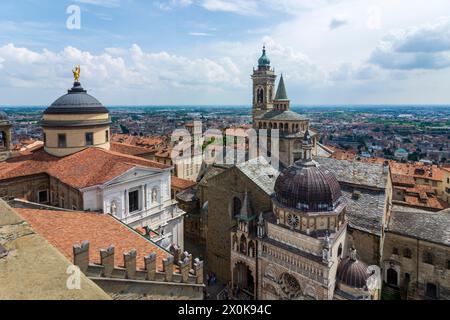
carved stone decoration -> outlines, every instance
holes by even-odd
[[[301,297],[301,288],[300,284],[296,278],[292,275],[288,273],[283,273],[280,278],[279,282],[280,288],[287,299],[291,300],[293,299],[297,299],[300,295]]]

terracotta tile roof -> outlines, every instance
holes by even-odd
[[[135,156],[149,153],[153,152],[153,149],[127,144],[128,143],[111,142],[110,145],[110,150],[113,151],[125,154],[131,155],[135,155]]]
[[[123,154],[98,148],[88,148],[79,152],[63,158],[54,157],[41,150],[33,154],[10,159],[6,162],[0,163],[0,180],[36,174],[45,173],[58,179],[62,182],[68,185],[79,189],[102,184],[122,174],[136,166],[147,167],[161,169],[167,169],[171,167],[156,162],[133,156]]]
[[[164,158],[172,159],[171,158],[171,156],[172,148],[166,147],[159,150],[155,153],[155,157]]]
[[[173,176],[171,178],[171,183],[172,187],[184,190],[195,186],[197,184],[194,182],[189,180],[183,179]]]
[[[434,209],[441,210],[448,208],[448,205],[444,202],[438,199],[434,196],[432,195],[428,195],[425,193],[419,193],[421,194],[411,195],[405,195],[405,200],[404,202],[409,205],[420,207],[426,207]]]
[[[109,215],[84,212],[71,212],[16,208],[15,210],[32,226],[34,230],[42,236],[71,261],[73,261],[73,246],[79,244],[87,240],[90,244],[90,261],[94,263],[100,264],[100,250],[108,248],[111,244],[115,246],[115,267],[123,267],[123,253],[128,252],[134,249],[137,251],[137,267],[141,269],[145,269],[144,258],[154,251],[157,255],[157,269],[162,271],[162,260],[168,256],[168,253],[150,241],[146,239]]]
[[[332,158],[339,160],[354,160],[356,157],[356,153],[354,152],[348,151],[350,152],[338,150],[331,155],[331,159]]]
[[[393,174],[391,174],[391,177],[393,184],[410,185],[410,186],[415,185],[415,181],[413,177],[405,175]]]
[[[437,181],[442,181],[443,177],[443,173],[441,169],[434,165],[426,165],[418,163],[408,163],[408,164],[396,162],[390,162],[390,169],[393,174],[409,176],[416,178],[420,178],[425,179]]]
[[[162,137],[145,137],[135,136],[123,134],[114,134],[111,138],[111,142],[125,143],[125,144],[137,146],[142,147],[149,148],[153,150],[157,147],[160,147],[163,143],[164,145],[165,139]]]

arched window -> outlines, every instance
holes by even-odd
[[[264,129],[267,129],[267,123],[264,123],[263,126]]]
[[[260,104],[264,102],[264,90],[261,88],[257,90],[257,102]]]
[[[248,255],[252,258],[254,258],[256,255],[256,250],[255,245],[253,241],[250,241],[248,247]]]
[[[234,251],[238,251],[239,246],[238,242],[238,238],[236,234],[234,234],[233,239],[233,249]]]
[[[284,125],[284,130],[287,131],[288,131],[288,125],[286,122]]]
[[[343,249],[342,247],[342,243],[341,243],[338,248],[337,255],[338,258],[341,258],[342,253]]]
[[[274,129],[277,129],[277,123],[274,123]]]
[[[245,236],[243,235],[242,234],[240,241],[240,252],[243,254],[247,255],[247,241]]]
[[[241,210],[241,200],[239,198],[235,197],[233,199],[233,208],[232,213],[233,211],[233,216],[235,217],[239,215]]]

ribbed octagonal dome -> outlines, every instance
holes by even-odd
[[[342,195],[339,183],[333,173],[313,161],[303,162],[299,161],[280,174],[275,184],[276,199],[282,205],[304,211],[315,212],[331,211],[335,209]]]
[[[55,101],[50,107],[45,110],[44,114],[101,114],[109,112],[97,99],[90,95],[81,87],[80,83],[75,83],[73,88],[69,90],[67,94],[62,96]]]
[[[337,278],[343,283],[351,287],[361,289],[365,287],[367,283],[367,279],[372,275],[367,272],[368,266],[364,263],[358,260],[354,260],[348,257],[344,259],[339,263],[337,271]]]

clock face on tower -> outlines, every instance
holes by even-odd
[[[288,224],[289,226],[293,228],[297,228],[299,224],[299,217],[295,215],[291,214],[289,214],[287,218]]]

